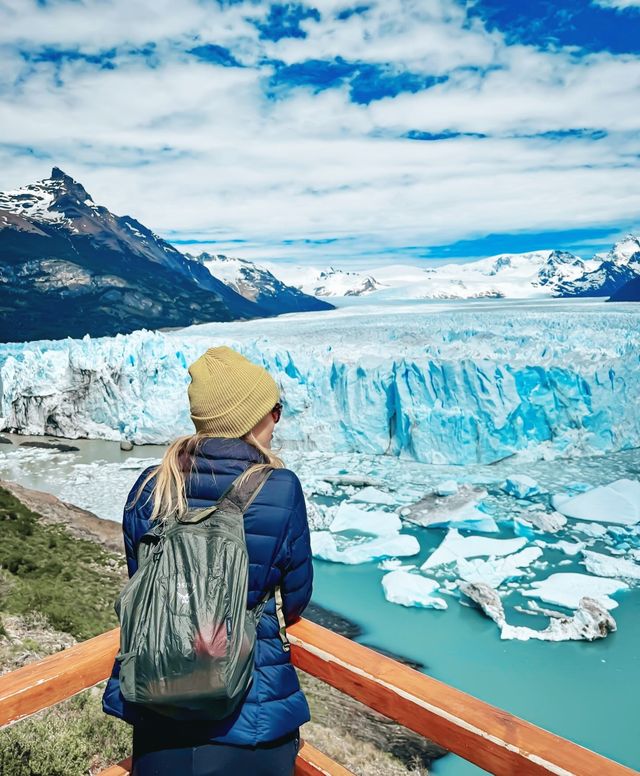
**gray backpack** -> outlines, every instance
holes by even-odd
[[[244,530],[243,514],[263,486],[272,470],[260,468],[240,488],[235,481],[214,505],[190,510],[179,519],[172,517],[148,531],[141,539],[138,551],[139,568],[125,586],[115,605],[121,626],[120,647],[116,660],[120,665],[119,681],[122,694],[127,701],[142,704],[159,713],[177,719],[220,719],[229,715],[240,702],[252,679],[257,625],[271,592],[252,610],[247,610],[248,558]],[[275,595],[280,603],[279,588]]]

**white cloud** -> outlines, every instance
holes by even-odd
[[[640,8],[640,0],[593,0],[593,4],[599,6],[607,8],[612,8],[620,10],[624,10],[630,8]]]
[[[590,227],[635,219],[640,208],[636,166],[640,147],[640,117],[634,109],[640,84],[640,58],[604,53],[578,57],[570,51],[543,52],[523,45],[508,45],[498,33],[486,33],[478,19],[467,25],[459,3],[385,0],[367,12],[337,23],[335,15],[346,3],[321,0],[322,21],[302,21],[309,37],[262,41],[249,18],[265,18],[266,6],[201,4],[191,0],[138,3],[112,2],[60,3],[42,8],[13,1],[0,5],[1,79],[5,85],[0,103],[2,189],[44,177],[55,163],[84,183],[94,199],[118,213],[130,213],[159,233],[197,240],[218,241],[229,251],[238,237],[248,241],[238,254],[290,258],[320,250],[328,255],[402,253],[402,246],[435,245],[491,233]],[[265,84],[274,70],[269,58],[292,62],[339,57],[449,76],[448,81],[416,94],[407,93],[362,105],[351,102],[348,85],[318,93],[300,86],[271,101],[265,95]],[[16,51],[29,40],[29,46],[57,46],[91,53],[115,47],[117,68],[104,70],[82,60],[25,64]],[[248,68],[218,68],[184,54],[186,49],[206,41],[228,47]],[[485,139],[462,136],[439,142],[410,141],[401,136],[410,130],[487,134]],[[155,67],[126,51],[155,41]],[[576,129],[605,130],[604,138],[540,136]],[[311,249],[301,241],[335,237],[340,242]],[[25,147],[48,153],[47,159],[30,156]]]

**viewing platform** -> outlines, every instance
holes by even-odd
[[[629,776],[640,773],[538,727],[307,620],[302,619],[287,629],[291,645],[292,661],[297,668],[316,677],[409,729],[429,739],[488,772],[500,776],[536,776],[541,773],[562,776]],[[119,645],[119,629],[114,629],[0,677],[0,726],[11,724],[64,700],[106,679],[110,674]],[[303,740],[297,759],[295,776],[348,776],[349,771]],[[100,776],[127,776],[131,764],[129,758],[102,771]]]

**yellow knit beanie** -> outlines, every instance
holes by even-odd
[[[280,391],[275,381],[263,367],[253,363],[234,350],[225,345],[209,349],[187,368],[192,380],[188,387],[191,418],[197,431],[219,437],[236,438],[241,437],[253,428],[274,406],[280,398]]]

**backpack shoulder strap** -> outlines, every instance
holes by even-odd
[[[244,513],[259,493],[273,470],[270,468],[260,468],[250,473],[242,484],[238,482],[242,474],[234,480],[230,487],[224,496],[229,499]]]

